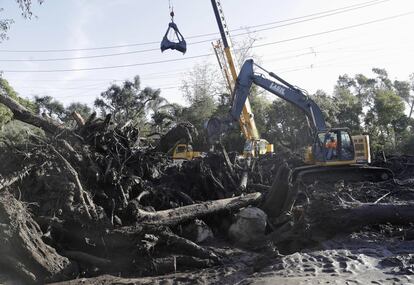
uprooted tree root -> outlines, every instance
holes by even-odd
[[[178,235],[181,225],[197,218],[220,213],[225,215],[247,205],[258,204],[263,194],[255,192],[256,186],[251,186],[251,193],[235,183],[242,176],[242,171],[234,170],[228,157],[218,153],[212,154],[205,159],[176,164],[164,154],[149,146],[140,146],[139,131],[128,124],[117,126],[111,124],[110,115],[103,119],[96,119],[93,115],[85,121],[80,120],[76,130],[66,129],[42,118],[33,115],[15,102],[0,96],[4,103],[10,107],[16,118],[44,129],[48,137],[33,136],[25,145],[10,145],[1,155],[8,171],[2,172],[0,188],[2,197],[0,205],[6,211],[0,216],[4,245],[2,253],[8,257],[2,260],[9,265],[6,272],[13,272],[21,277],[28,283],[42,283],[48,281],[69,279],[75,276],[94,276],[105,273],[140,276],[166,273],[187,268],[201,268],[219,264],[222,258],[212,251]],[[21,257],[24,250],[28,253],[26,258]]]

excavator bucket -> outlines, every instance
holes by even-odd
[[[178,50],[184,54],[185,54],[186,50],[186,42],[184,38],[178,29],[177,25],[173,22],[171,22],[165,34],[161,43],[161,47],[160,47],[162,52],[168,49]],[[173,41],[168,38],[170,31],[174,38],[175,37],[177,41]]]

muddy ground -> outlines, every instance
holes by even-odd
[[[286,255],[278,254],[272,251],[251,251],[235,247],[230,244],[225,244],[221,241],[214,241],[210,246],[219,254],[226,255],[228,259],[222,265],[207,269],[188,271],[160,276],[140,278],[124,278],[108,275],[104,275],[93,278],[83,278],[54,284],[171,284],[284,284],[292,285],[305,284],[414,284],[414,264],[413,256],[414,240],[404,240],[403,236],[391,237],[384,233],[368,231],[339,237],[324,242],[318,247]]]

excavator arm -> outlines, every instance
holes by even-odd
[[[251,86],[253,83],[259,86],[277,96],[289,102],[303,111],[311,124],[312,129],[316,132],[318,132],[326,130],[326,124],[319,106],[299,89],[293,86],[282,79],[272,72],[267,72],[270,76],[276,79],[284,85],[268,79],[263,76],[254,73],[253,68],[254,63],[252,59],[248,59],[243,65],[239,74],[234,91],[233,103],[231,110],[231,115],[234,119],[239,117],[245,101],[249,94]]]
[[[243,65],[237,78],[233,93],[233,100],[231,109],[228,117],[223,119],[215,118],[210,119],[207,125],[207,130],[208,136],[211,142],[217,140],[219,136],[233,126],[234,122],[239,119],[245,103],[250,93],[250,89],[253,83],[256,85],[289,102],[303,111],[307,118],[313,133],[316,134],[316,133],[327,130],[322,112],[317,104],[300,90],[282,79],[272,72],[267,72],[268,75],[276,79],[278,82],[273,81],[266,78],[260,74],[255,74],[253,68],[255,64],[253,60],[249,58]]]

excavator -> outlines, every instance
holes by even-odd
[[[306,165],[295,168],[292,173],[292,181],[299,179],[305,182],[312,182],[316,180],[335,181],[342,179],[349,181],[360,181],[365,180],[374,181],[385,180],[393,178],[393,172],[386,168],[374,167],[360,161],[367,157],[360,151],[370,151],[365,136],[352,137],[347,128],[328,128],[320,108],[303,90],[289,83],[274,73],[268,71],[256,64],[252,59],[247,59],[243,65],[237,78],[233,93],[233,100],[230,112],[226,118],[211,118],[207,125],[207,131],[210,141],[217,140],[220,135],[232,128],[239,119],[244,105],[248,97],[252,85],[254,84],[287,101],[303,111],[307,119],[311,136],[313,140],[312,145],[307,147],[304,161]],[[267,79],[262,73],[254,73],[255,66],[274,80]],[[329,147],[330,142],[336,142]]]

